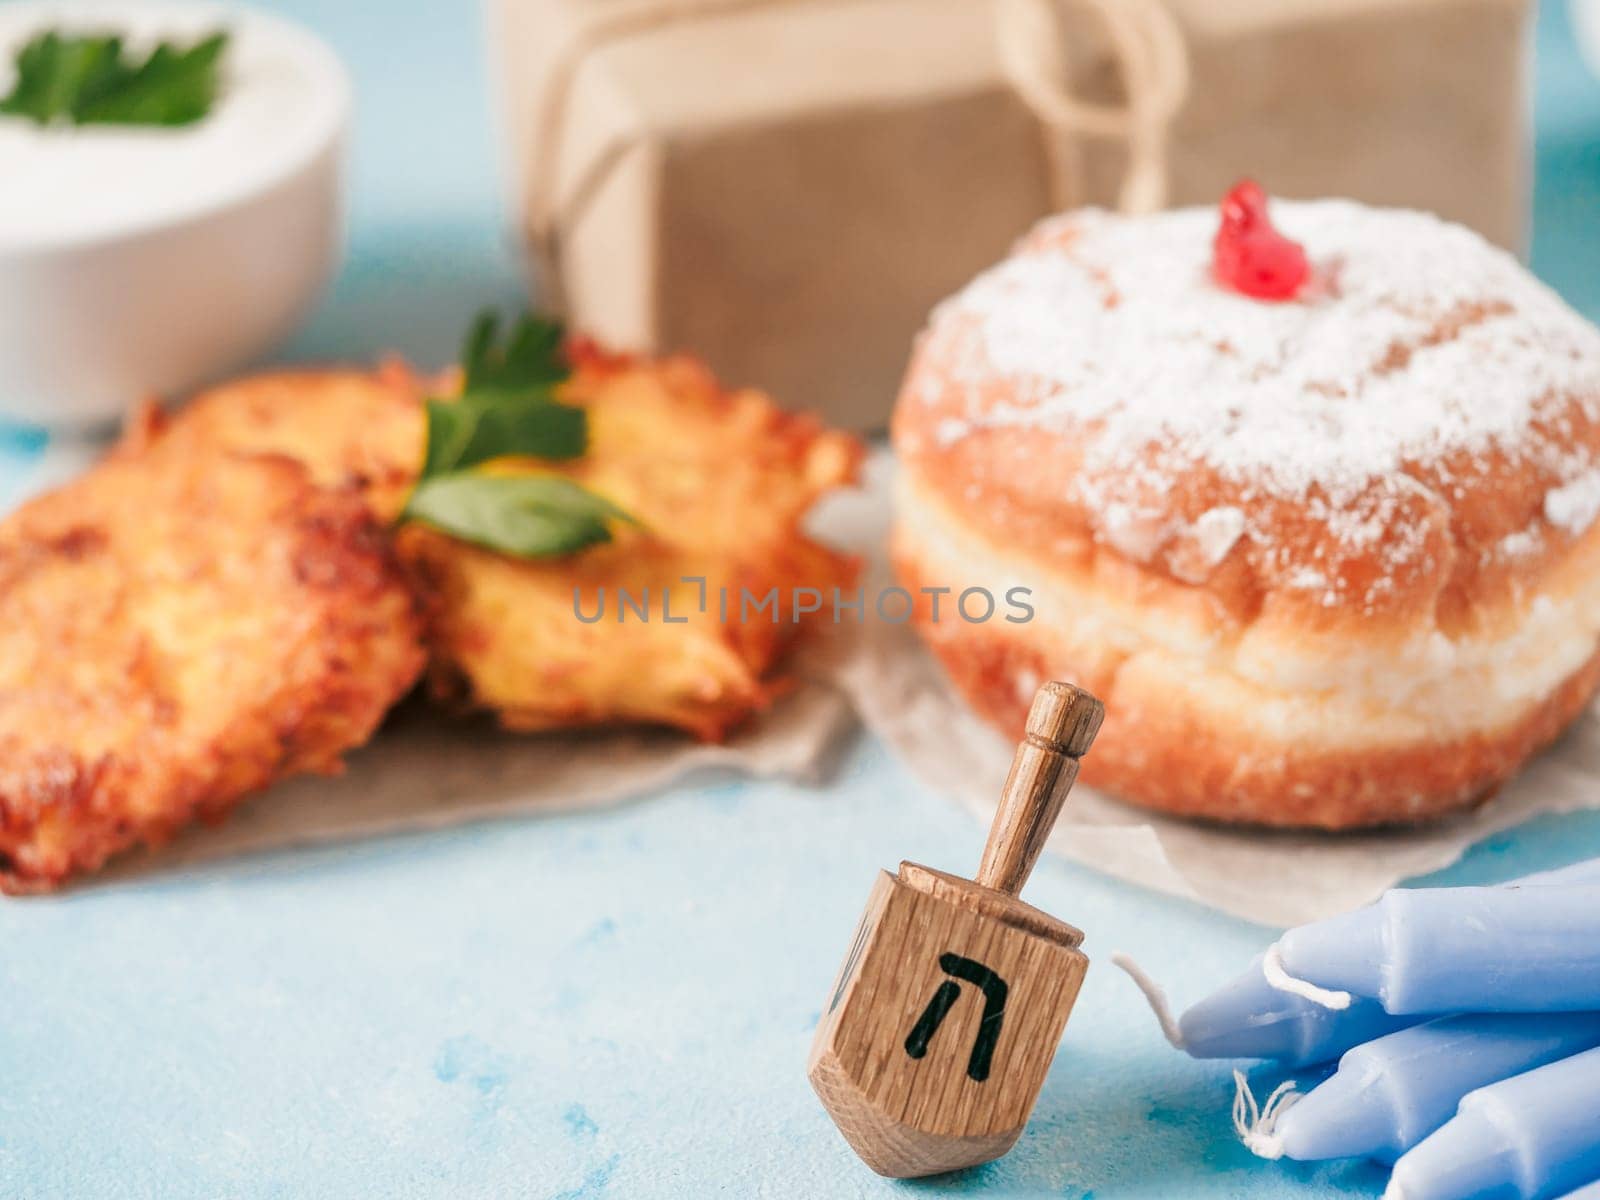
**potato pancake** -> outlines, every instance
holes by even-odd
[[[758,391],[724,392],[700,363],[683,357],[648,364],[593,357],[581,364],[560,399],[589,410],[590,452],[568,463],[501,459],[495,471],[552,474],[572,479],[635,515],[639,526],[619,525],[613,542],[556,560],[519,560],[467,546],[423,526],[405,526],[398,537],[403,560],[420,570],[436,597],[430,675],[435,694],[493,710],[508,728],[538,730],[618,721],[673,725],[709,741],[720,738],[786,686],[770,672],[803,623],[831,619],[833,590],[853,584],[857,563],[805,536],[801,522],[820,495],[853,479],[862,450],[856,439],[778,409]],[[793,618],[797,591],[819,592],[822,609],[799,623]],[[753,605],[776,590],[774,605],[753,613]]]
[[[412,685],[424,663],[421,612],[386,539],[357,492],[319,487],[297,461],[281,455],[174,454],[158,443],[122,450],[79,480],[31,502],[0,522],[0,891],[43,891],[137,843],[157,844],[194,818],[217,818],[243,797],[289,774],[337,771],[343,752],[366,741],[386,711]]]

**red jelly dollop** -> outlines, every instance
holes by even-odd
[[[1252,298],[1276,301],[1292,299],[1310,278],[1310,266],[1303,246],[1279,233],[1271,224],[1267,211],[1267,196],[1259,184],[1247,179],[1237,184],[1221,202],[1221,219],[1213,244],[1212,276],[1222,285]]]

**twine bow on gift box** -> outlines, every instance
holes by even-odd
[[[1078,154],[1082,138],[1121,141],[1128,160],[1119,194],[1119,208],[1132,213],[1162,208],[1167,194],[1167,146],[1170,123],[1188,94],[1188,55],[1181,31],[1161,0],[998,0],[995,10],[999,61],[1012,87],[1044,125],[1051,207],[1060,211],[1080,201]],[[580,221],[619,162],[645,135],[639,131],[619,136],[596,152],[564,195],[559,184],[569,106],[576,74],[592,54],[618,42],[684,24],[716,21],[736,14],[788,6],[848,3],[859,4],[864,0],[625,0],[585,7],[576,33],[559,49],[535,109],[533,160],[527,193],[530,239],[548,298],[558,311],[564,307],[560,261],[562,236]],[[1091,12],[1104,31],[1122,78],[1125,101],[1122,105],[1085,103],[1070,91],[1066,54],[1073,12]]]
[[[1051,160],[1051,203],[1057,211],[1078,203],[1076,156],[1083,136],[1125,143],[1127,163],[1119,195],[1119,208],[1130,213],[1155,211],[1165,205],[1167,190],[1167,137],[1170,124],[1186,97],[1188,85],[1188,56],[1182,33],[1161,0],[1070,0],[1000,0],[996,31],[1001,63],[1013,87],[1052,134],[1045,140]],[[1070,92],[1065,54],[1070,35],[1067,12],[1075,4],[1093,10],[1103,25],[1121,73],[1127,103],[1123,106],[1084,103]]]

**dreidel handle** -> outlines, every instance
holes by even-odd
[[[1025,737],[1017,749],[975,879],[978,884],[1015,896],[1026,883],[1077,775],[1079,760],[1090,747],[1103,720],[1104,706],[1092,694],[1064,682],[1050,681],[1041,686],[1028,713]]]

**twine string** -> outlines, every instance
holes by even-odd
[[[1079,201],[1080,189],[1077,151],[1084,137],[1123,141],[1128,158],[1118,203],[1124,212],[1150,212],[1165,206],[1168,176],[1168,130],[1188,93],[1189,61],[1182,32],[1161,0],[1003,0],[997,12],[997,40],[1002,65],[1012,85],[1050,133],[1052,205],[1060,210]],[[1086,103],[1070,92],[1063,50],[1072,34],[1067,14],[1076,7],[1090,11],[1103,27],[1122,76],[1126,105]]]

